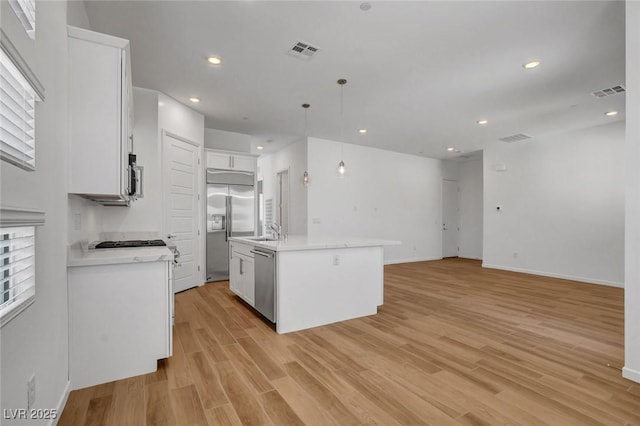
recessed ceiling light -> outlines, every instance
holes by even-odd
[[[264,147],[261,145],[257,145],[257,147],[255,147],[259,150],[262,150]]]
[[[366,134],[367,133],[367,129],[359,129],[358,132],[362,134]]]
[[[189,100],[193,103],[199,103],[200,101],[200,99],[196,97],[190,97]]]
[[[360,8],[362,11],[366,11],[370,10],[372,6],[371,4],[367,2],[364,2],[360,4]]]
[[[616,111],[609,111],[604,114],[607,116],[614,116],[618,114],[618,112]]]
[[[273,139],[267,139],[266,142],[268,143],[272,143],[273,141]]]
[[[207,59],[208,62],[214,65],[219,65],[223,62],[222,61],[219,57],[212,56]]]
[[[526,69],[532,69],[538,67],[541,63],[540,61],[536,60],[528,62],[522,65]]]
[[[484,119],[480,120],[479,121],[478,119],[477,124],[482,125],[484,125],[488,123],[488,120]]]
[[[448,147],[450,148],[447,148],[447,151],[451,152],[455,150],[456,149],[452,147]]]

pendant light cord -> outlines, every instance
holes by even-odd
[[[345,165],[343,160],[344,154],[344,89],[343,85],[347,83],[347,79],[340,79],[336,82],[341,86],[340,105],[340,128],[341,138],[340,136],[341,142],[341,159],[338,166],[338,172],[340,177],[344,177],[345,171]]]
[[[344,88],[344,84],[340,84],[341,92],[341,110],[340,108],[341,116],[341,161],[343,161],[344,145],[344,103],[343,96]]]

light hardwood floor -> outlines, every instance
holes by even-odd
[[[252,425],[262,424],[283,425],[432,424],[615,425],[640,424],[640,385],[622,378],[619,369],[623,364],[623,293],[621,289],[481,268],[478,261],[451,259],[385,266],[385,302],[378,315],[279,336],[250,309],[230,293],[227,282],[209,284],[177,295],[174,357],[161,362],[158,372],[72,392],[59,425]]]

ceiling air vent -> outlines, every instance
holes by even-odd
[[[624,87],[620,85],[618,85],[613,87],[600,90],[593,92],[592,93],[593,96],[597,98],[602,98],[620,93],[622,93],[626,91]]]
[[[320,48],[312,45],[303,41],[299,41],[291,47],[287,53],[290,55],[303,60],[308,60],[316,54],[320,49]]]
[[[531,139],[531,136],[530,136],[523,134],[515,134],[513,135],[501,138],[499,140],[510,143],[513,142],[523,141],[524,140]]]

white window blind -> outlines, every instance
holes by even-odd
[[[30,38],[35,39],[36,17],[36,4],[35,0],[9,0],[9,3],[14,11],[15,12]]]
[[[31,303],[35,297],[35,226],[30,226],[0,228],[0,323],[4,324]]]
[[[2,159],[26,170],[35,170],[35,102],[43,99],[41,87],[26,64],[19,55],[4,33],[2,32],[0,56],[0,155]]]

